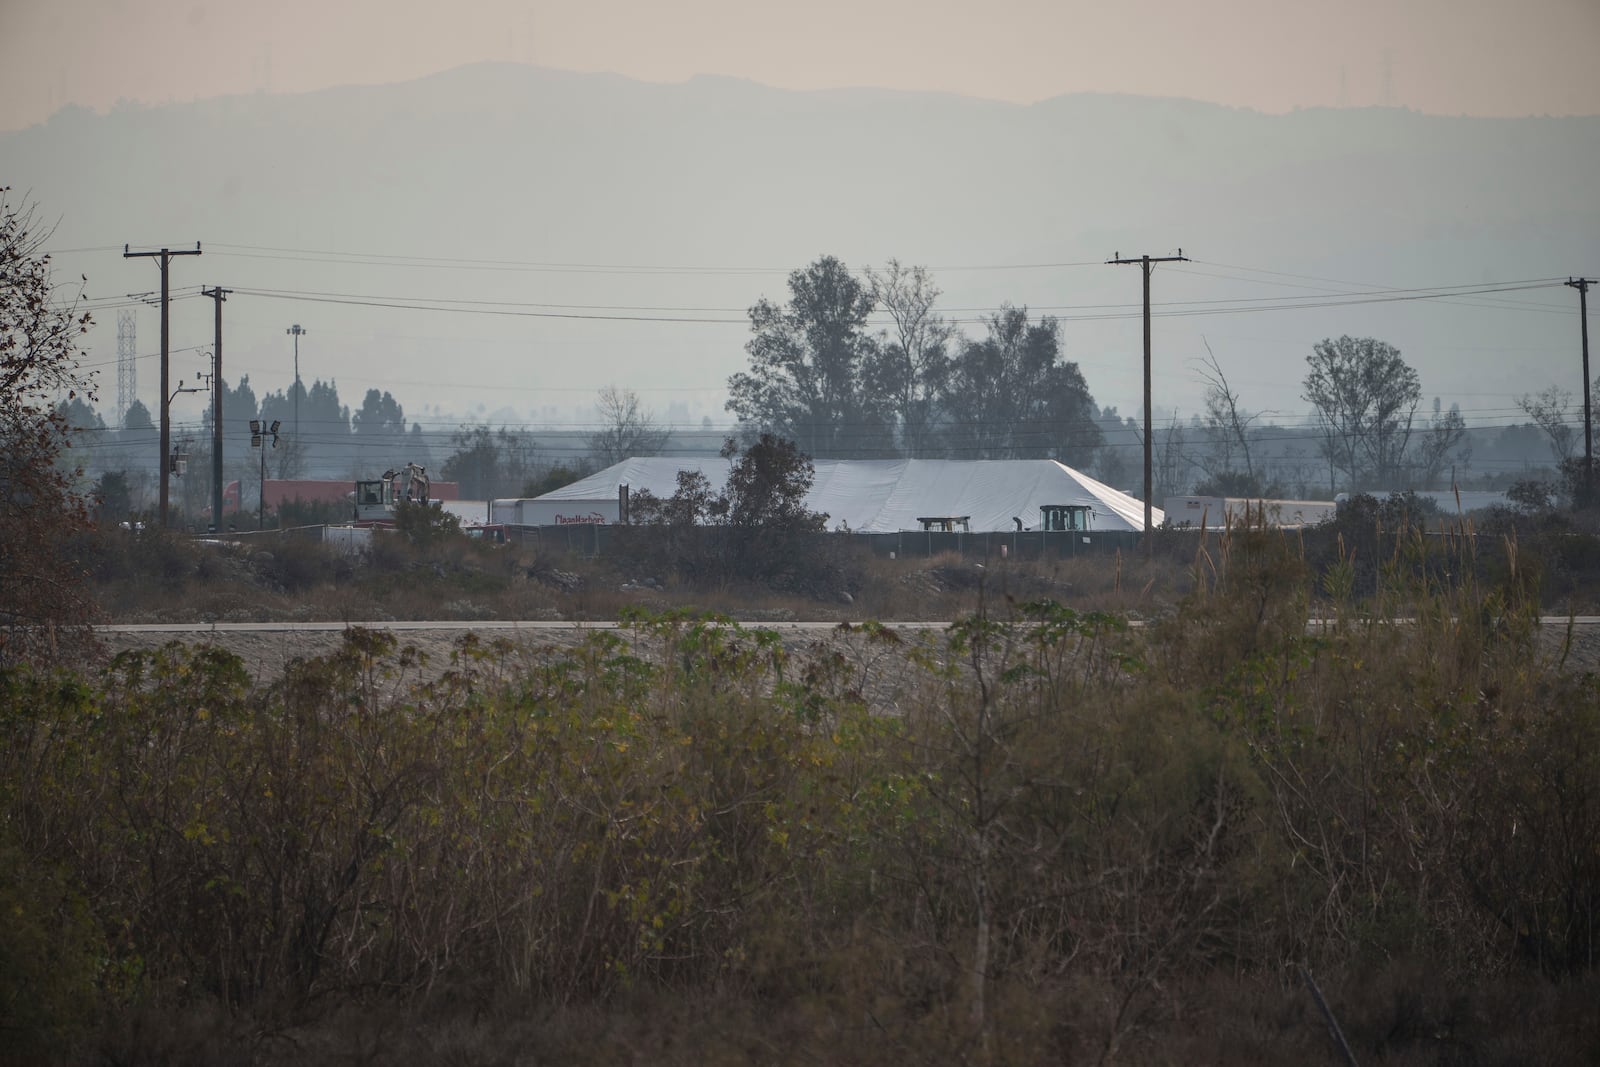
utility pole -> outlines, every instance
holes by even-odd
[[[208,289],[202,288],[202,295],[212,297],[215,304],[213,388],[213,446],[212,527],[214,532],[220,533],[222,529],[223,501],[223,444],[222,305],[230,291],[219,286]]]
[[[1585,504],[1593,504],[1592,475],[1593,460],[1592,439],[1591,388],[1586,305],[1587,289],[1595,280],[1585,278],[1569,279],[1565,284],[1578,290],[1580,297],[1580,326],[1582,342],[1582,365],[1583,377],[1585,448],[1584,487]]]
[[[1152,384],[1150,283],[1152,264],[1189,261],[1180,248],[1175,256],[1163,257],[1141,256],[1137,258],[1122,258],[1118,252],[1107,263],[1113,265],[1141,265],[1143,277],[1143,395],[1144,417],[1144,539],[1147,559],[1153,554],[1152,529],[1153,464],[1152,459]]]
[[[169,267],[171,259],[177,256],[202,254],[198,240],[195,249],[174,251],[164,248],[157,251],[131,253],[129,244],[125,244],[124,258],[143,258],[158,257],[161,277],[160,352],[160,454],[159,523],[164,530],[168,524],[170,420],[169,365]]]
[[[294,419],[293,430],[296,441],[300,440],[300,429],[298,421],[298,407],[301,390],[298,366],[298,339],[308,333],[299,324],[295,324],[285,332],[294,337]]]

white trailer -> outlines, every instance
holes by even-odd
[[[528,526],[601,525],[615,525],[619,517],[619,500],[615,497],[608,498],[561,500],[538,498],[504,499],[489,502],[489,523]]]
[[[1275,527],[1295,527],[1313,525],[1332,518],[1337,511],[1335,502],[1274,499],[1187,496],[1167,498],[1163,509],[1167,520],[1173,527],[1220,529],[1230,524],[1263,524]]]

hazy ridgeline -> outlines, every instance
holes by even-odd
[[[1362,1062],[1547,1062],[1592,1057],[1600,1047],[1594,969],[1600,942],[1600,691],[1537,641],[1535,582],[1511,552],[1495,583],[1475,579],[1471,542],[1397,537],[1361,598],[1352,594],[1358,562],[1341,553],[1315,581],[1293,538],[1254,530],[1204,542],[1194,561],[1194,591],[1177,611],[1141,631],[1117,617],[979,592],[974,613],[919,644],[868,624],[864,646],[906,665],[896,715],[868,712],[863,663],[844,655],[790,656],[775,634],[688,617],[641,617],[576,649],[528,651],[466,639],[447,671],[426,670],[389,635],[353,630],[339,653],[253,680],[230,655],[204,647],[122,656],[102,675],[0,673],[3,888],[0,991],[12,1060],[334,1062],[357,1056],[439,1063],[814,1060],[829,1062],[1324,1061],[1334,1052],[1298,971],[1315,974]]]

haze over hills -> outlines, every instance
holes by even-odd
[[[403,84],[58,114],[44,125],[0,135],[0,181],[29,194],[58,226],[51,243],[61,275],[85,274],[96,299],[157,288],[149,261],[123,261],[122,246],[204,245],[205,256],[173,264],[174,291],[221,283],[238,291],[226,307],[226,377],[248,372],[259,393],[283,388],[292,377],[288,324],[302,323],[301,376],[336,379],[347,403],[372,386],[393,391],[412,419],[453,421],[470,412],[520,412],[552,424],[581,424],[595,390],[611,381],[638,391],[657,412],[722,421],[723,383],[745,364],[746,308],[762,296],[783,299],[785,273],[829,253],[858,268],[897,259],[932,269],[947,313],[977,335],[982,315],[1007,300],[1062,317],[1067,355],[1081,364],[1096,399],[1130,414],[1139,409],[1139,271],[1103,265],[1110,256],[1185,252],[1197,261],[1157,271],[1157,311],[1190,311],[1156,320],[1157,408],[1196,411],[1202,388],[1191,366],[1208,340],[1249,406],[1298,417],[1304,354],[1324,335],[1377,335],[1397,345],[1420,373],[1426,395],[1459,402],[1470,424],[1514,422],[1511,397],[1555,383],[1579,389],[1576,294],[1560,286],[1471,297],[1314,306],[1360,285],[1410,290],[1600,272],[1600,118],[1453,119],[1393,109],[1317,110],[1273,116],[1182,100],[1075,94],[1026,107],[944,95],[863,90],[801,93],[716,77],[665,85],[516,65],[478,65]],[[173,306],[174,349],[210,344],[211,302],[188,298]],[[116,312],[106,308],[90,338],[92,363],[114,361]],[[139,351],[156,350],[156,313],[139,309]],[[153,407],[156,365],[140,362],[140,392]],[[174,356],[175,376],[203,368],[191,351]],[[101,382],[101,408],[115,401],[115,372]],[[1246,313],[1203,302],[1258,300]],[[447,312],[413,306],[455,300]]]

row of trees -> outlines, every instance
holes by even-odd
[[[749,368],[730,377],[728,409],[741,420],[746,443],[764,433],[791,441],[812,457],[1055,458],[1122,488],[1137,486],[1143,435],[1140,421],[1097,406],[1078,364],[1064,359],[1060,323],[1008,304],[983,320],[983,336],[969,339],[937,311],[939,290],[926,270],[897,263],[856,277],[837,258],[825,256],[789,276],[787,303],[759,300],[750,310]],[[1247,407],[1210,350],[1198,369],[1207,386],[1201,412],[1159,426],[1154,443],[1157,498],[1191,491],[1229,495],[1321,495],[1342,491],[1434,488],[1470,465],[1473,444],[1458,406],[1421,413],[1421,379],[1395,347],[1375,338],[1341,337],[1317,342],[1308,356],[1302,396],[1314,411],[1311,429],[1278,427]],[[474,499],[530,493],[630,457],[659,454],[670,438],[632,391],[608,385],[597,397],[598,429],[565,456],[553,459],[529,431],[471,423],[449,433],[424,433],[391,393],[372,387],[355,410],[340,401],[336,383],[319,380],[257,397],[247,377],[223,388],[224,423],[238,434],[253,419],[281,422],[289,431],[266,457],[267,477],[344,477],[374,473],[401,459],[421,463]],[[88,465],[100,472],[122,470],[129,485],[153,481],[153,418],[136,402],[120,432],[108,431],[88,403],[73,397],[60,412],[67,425],[94,432]],[[1554,388],[1518,401],[1548,442],[1557,464],[1571,459],[1577,437],[1570,415],[1571,395]],[[210,411],[205,412],[199,436],[182,439],[195,472],[210,472]],[[234,448],[224,478],[248,483],[260,476],[260,455]],[[186,511],[210,497],[204,478],[192,478],[178,488]],[[887,314],[889,326],[873,331],[869,316]]]
[[[789,276],[786,305],[763,299],[750,309],[749,368],[730,377],[728,409],[754,433],[769,433],[796,441],[814,457],[906,456],[975,459],[1054,458],[1128,485],[1128,457],[1109,452],[1143,445],[1136,423],[1097,407],[1078,365],[1063,358],[1060,324],[1053,317],[1031,320],[1027,309],[1007,305],[983,320],[984,336],[967,338],[935,310],[939,291],[925,269],[891,261],[886,271],[854,276],[838,258],[825,256]],[[1393,346],[1377,339],[1345,337],[1318,342],[1308,357],[1303,397],[1314,410],[1317,456],[1326,464],[1328,490],[1429,486],[1450,466],[1467,461],[1466,424],[1457,406],[1420,417],[1421,380]],[[1208,386],[1202,413],[1183,423],[1175,415],[1157,444],[1167,492],[1182,492],[1196,484],[1259,493],[1271,482],[1252,453],[1252,427],[1262,413],[1247,411],[1213,353],[1200,370]],[[868,318],[880,310],[891,324],[873,333]]]
[[[234,385],[222,382],[223,426],[233,439],[247,436],[251,420],[280,421],[284,430],[279,448],[270,459],[275,477],[307,476],[314,468],[348,467],[351,455],[364,455],[375,446],[405,449],[409,438],[422,438],[421,426],[413,423],[408,434],[403,408],[389,392],[369,388],[360,407],[354,410],[340,401],[336,382],[315,380],[308,389],[300,382],[258,398],[247,374]],[[103,418],[81,399],[73,398],[63,409],[63,417],[85,443],[108,453],[149,452],[150,436],[156,432],[156,419],[144,403],[136,399],[125,412],[120,429],[108,428]],[[212,436],[213,416],[209,405],[202,413],[199,430],[187,447],[207,448]]]
[[[299,433],[295,432],[295,387],[258,398],[247,375],[235,385],[223,383],[223,421],[230,443],[223,478],[252,486],[264,471],[267,478],[371,476],[402,460],[428,466],[436,478],[460,482],[462,495],[473,500],[538,493],[621,459],[658,454],[671,440],[633,391],[607,385],[597,396],[598,429],[575,445],[572,455],[555,459],[529,430],[468,423],[445,433],[425,432],[417,422],[407,426],[404,410],[390,392],[369,388],[359,409],[340,404],[336,383],[315,381],[309,389],[299,389]],[[148,409],[138,400],[127,410],[121,429],[111,430],[90,403],[76,395],[58,403],[56,416],[79,447],[77,456],[111,501],[105,512],[118,521],[153,491],[156,474],[156,427]],[[206,410],[198,434],[179,434],[175,443],[187,458],[190,475],[174,482],[174,497],[183,513],[201,513],[209,507],[213,416]],[[263,455],[245,445],[251,420],[282,423],[278,444]]]
[[[815,458],[901,456],[982,459],[1053,458],[1086,467],[1103,441],[1094,402],[1079,367],[1063,358],[1059,323],[1050,316],[1034,322],[1026,309],[1007,305],[984,320],[984,337],[968,339],[934,310],[940,292],[924,268],[891,263],[886,271],[857,278],[836,257],[826,256],[789,276],[789,301],[783,306],[762,298],[751,310],[750,369],[730,377],[728,409],[753,431],[793,440]],[[871,333],[868,317],[880,307],[890,316],[893,329]]]

